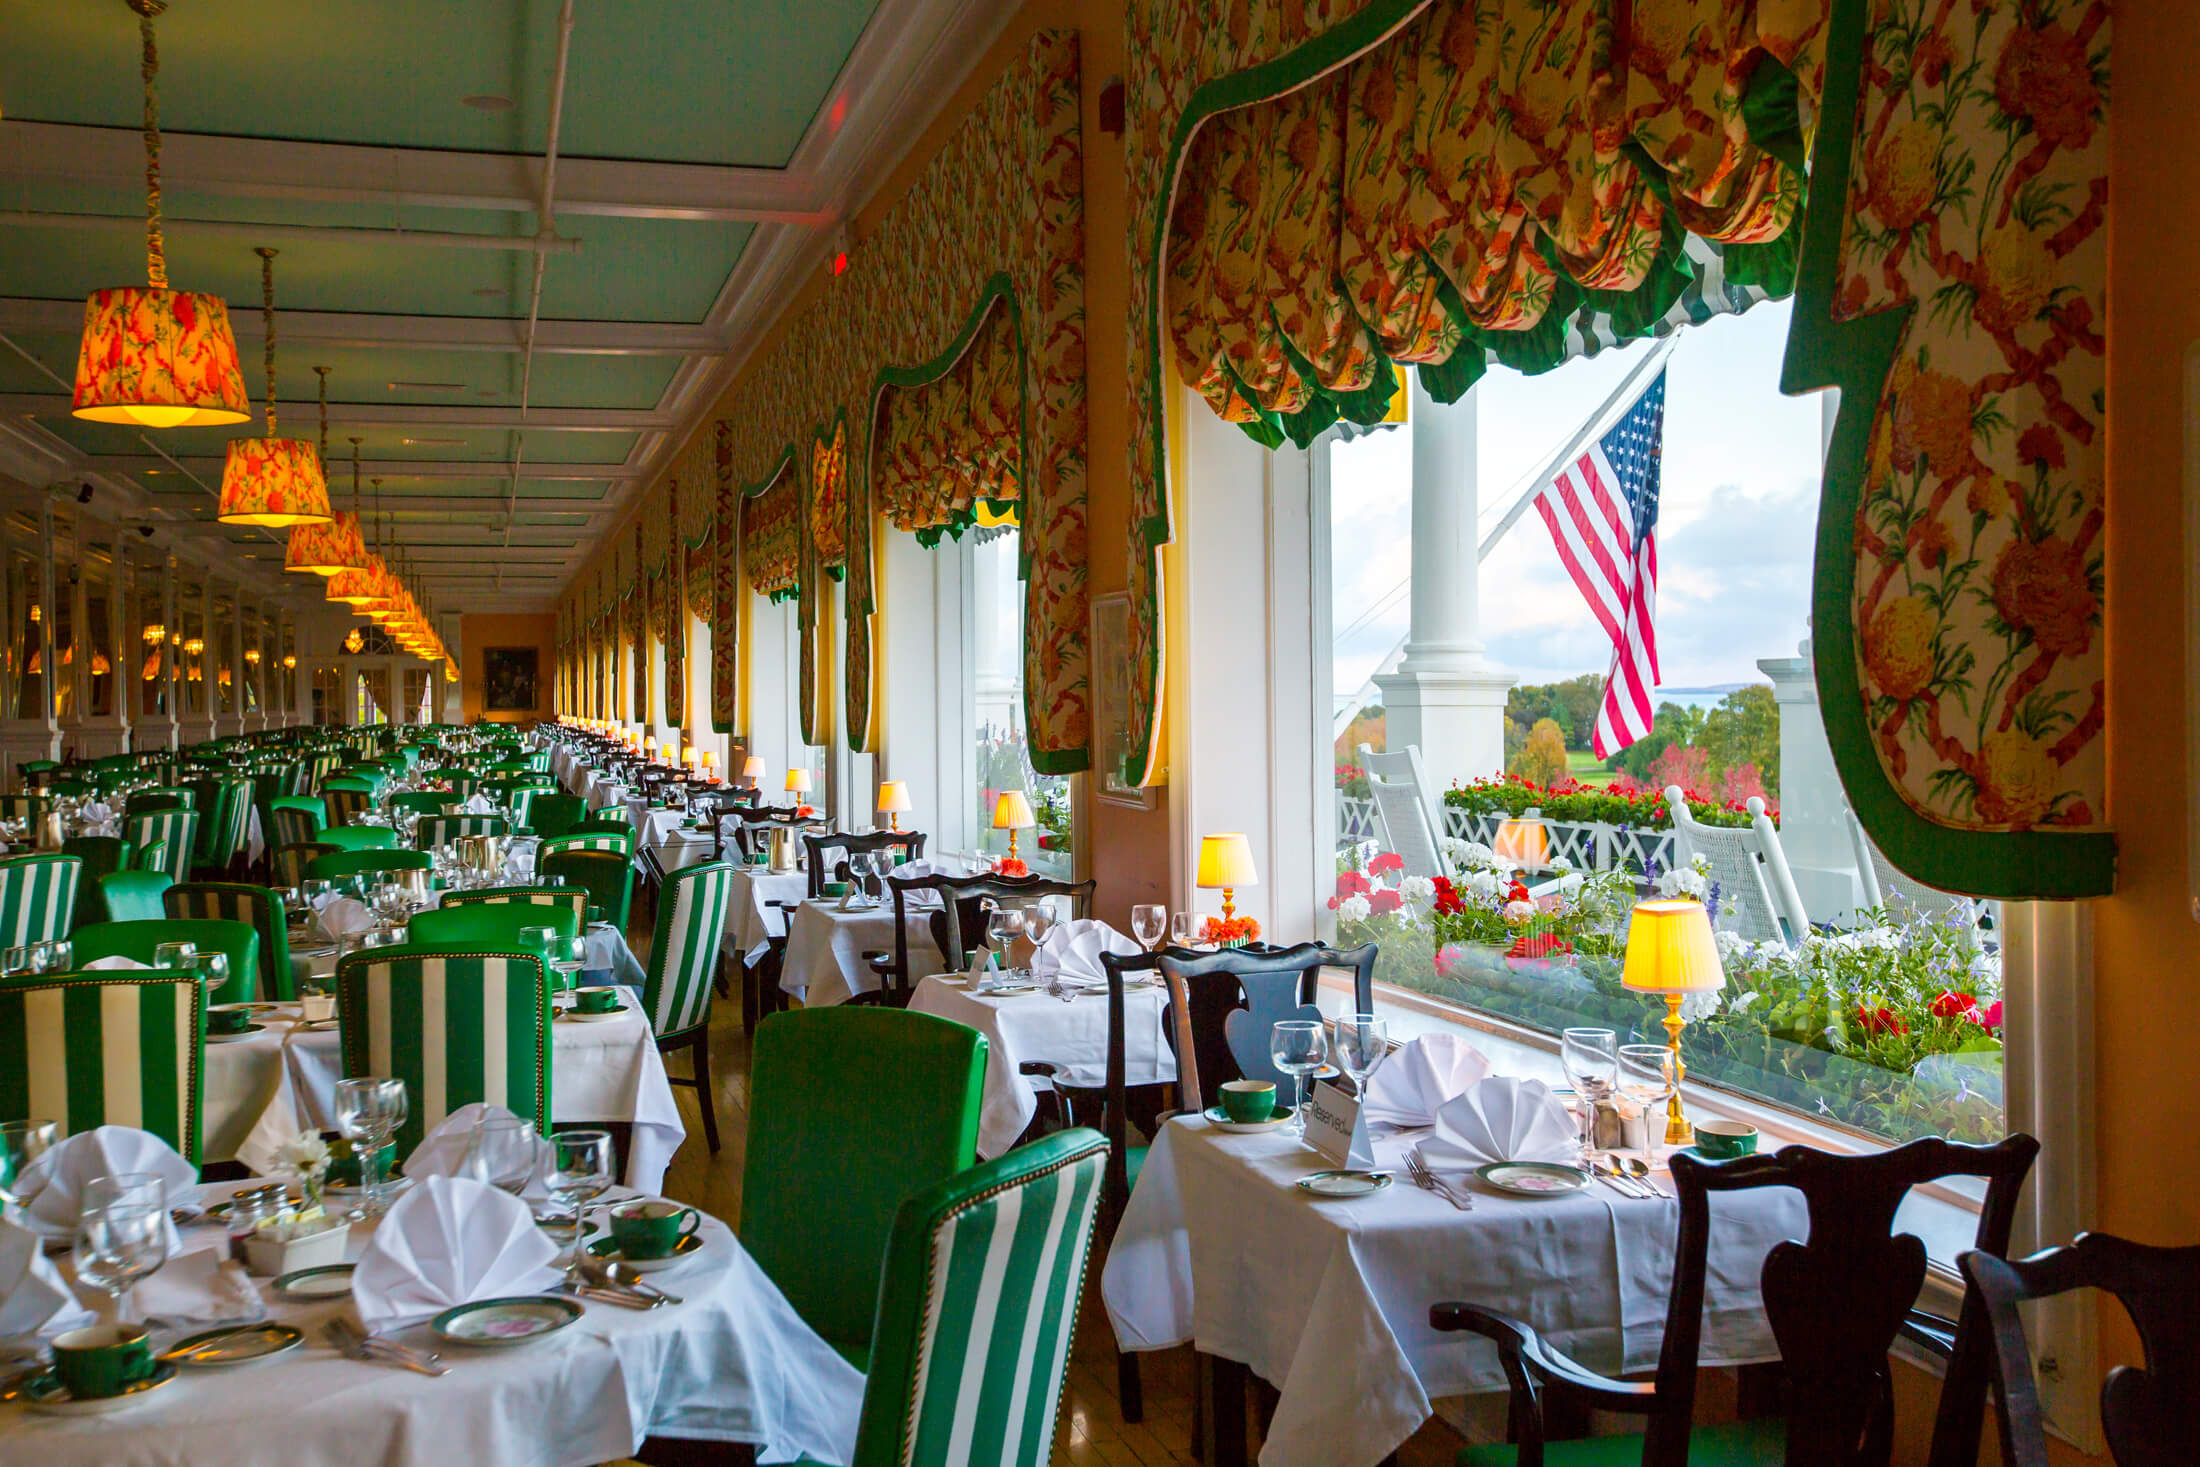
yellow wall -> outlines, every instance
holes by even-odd
[[[485,615],[462,615],[460,637],[463,654],[461,690],[462,717],[467,722],[485,718],[493,722],[527,722],[551,716],[555,690],[555,617],[551,615]],[[484,648],[536,646],[537,650],[537,708],[529,712],[484,713]]]

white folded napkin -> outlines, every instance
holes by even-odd
[[[367,930],[376,926],[375,919],[367,907],[356,898],[338,897],[322,906],[317,918],[324,930],[332,939]]]
[[[456,1305],[494,1297],[540,1293],[556,1287],[562,1275],[551,1265],[559,1249],[535,1224],[527,1204],[492,1187],[466,1178],[431,1176],[417,1180],[383,1218],[353,1271],[352,1295],[361,1320],[371,1332],[423,1318]]]
[[[112,955],[87,962],[81,966],[87,970],[139,970],[148,969],[151,965],[120,955]]]
[[[80,1304],[52,1261],[46,1257],[40,1235],[0,1218],[0,1358],[35,1353],[38,1340],[94,1321],[94,1315]]]
[[[1434,1116],[1434,1135],[1419,1144],[1422,1160],[1434,1171],[1462,1171],[1497,1162],[1570,1163],[1578,1153],[1578,1129],[1564,1106],[1541,1080],[1492,1075],[1441,1106]]]
[[[404,1174],[415,1179],[430,1176],[457,1177],[464,1174],[462,1170],[475,1130],[490,1117],[514,1117],[515,1113],[504,1107],[477,1102],[458,1107],[427,1133],[404,1163]],[[538,1163],[523,1195],[547,1196],[542,1183],[553,1155],[549,1142],[537,1137]]]
[[[143,1130],[119,1126],[103,1126],[65,1138],[25,1168],[18,1181],[17,1195],[27,1208],[27,1225],[46,1239],[65,1239],[73,1236],[79,1217],[83,1189],[94,1179],[125,1173],[150,1173],[164,1179],[172,1203],[199,1180],[197,1171],[165,1141]],[[170,1252],[178,1251],[171,1225]]]
[[[1144,951],[1139,943],[1098,919],[1075,919],[1055,925],[1031,956],[1029,966],[1034,978],[1041,981],[1056,980],[1073,986],[1104,986],[1107,977],[1100,961],[1102,954],[1135,955]]]
[[[1412,1039],[1385,1060],[1370,1079],[1364,1113],[1371,1124],[1386,1124],[1400,1128],[1431,1126],[1439,1109],[1491,1074],[1492,1065],[1487,1056],[1459,1035],[1437,1032]]]
[[[243,1265],[208,1249],[171,1257],[162,1267],[136,1284],[127,1298],[128,1317],[151,1326],[167,1328],[260,1320],[268,1313],[264,1300]]]
[[[494,806],[486,796],[477,792],[466,799],[459,808],[461,813],[471,815],[488,815],[494,813]]]
[[[103,802],[95,801],[80,808],[80,814],[83,819],[96,823],[105,823],[113,818],[114,813],[110,806]]]

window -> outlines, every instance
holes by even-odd
[[[966,695],[973,714],[972,767],[974,850],[995,859],[1007,856],[1012,832],[994,827],[1000,796],[1007,791],[1023,791],[1036,825],[1013,833],[1018,854],[1035,873],[1068,880],[1074,869],[1069,779],[1040,774],[1030,764],[1024,695],[1024,586],[1018,567],[1020,537],[1013,524],[975,529],[970,550],[970,617],[973,645]]]
[[[1340,942],[1379,942],[1382,979],[1549,1035],[1571,1026],[1612,1028],[1623,1042],[1662,1040],[1663,1003],[1620,984],[1626,930],[1642,895],[1683,891],[1706,899],[1723,953],[1725,989],[1687,999],[1684,1050],[1690,1076],[1893,1142],[1931,1133],[1975,1141],[2004,1134],[1999,938],[1992,908],[1921,888],[1880,863],[1848,814],[1818,718],[1807,619],[1825,405],[1776,391],[1789,309],[1770,304],[1681,333],[1667,359],[1655,629],[1661,672],[1650,733],[1606,759],[1591,749],[1612,652],[1536,509],[1527,508],[1466,575],[1414,539],[1445,520],[1416,499],[1410,425],[1329,445],[1326,516],[1332,655],[1315,676],[1331,696],[1336,849],[1316,895]],[[1450,544],[1487,544],[1576,433],[1655,347],[1642,342],[1532,379],[1495,367],[1476,389],[1466,497],[1477,509]],[[1396,837],[1372,796],[1359,747],[1395,754],[1412,745],[1423,762],[1448,884],[1406,867],[1426,844]],[[1451,655],[1476,642],[1511,686],[1476,726],[1445,699],[1473,679]],[[1685,860],[1664,790],[1677,785],[1700,832],[1696,861]],[[1764,863],[1754,796],[1793,880]],[[1634,397],[1630,388],[1588,436],[1599,438]]]

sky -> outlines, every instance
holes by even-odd
[[[1793,656],[1806,628],[1820,468],[1821,396],[1785,397],[1776,386],[1791,313],[1786,302],[1769,302],[1683,332],[1668,364],[1657,625],[1662,687],[1693,687],[1761,680],[1757,659]],[[1335,687],[1341,696],[1358,687],[1409,629],[1411,444],[1407,432],[1393,429],[1331,447]],[[1491,662],[1531,684],[1607,669],[1610,647],[1558,560],[1542,518],[1530,510],[1481,564],[1481,626]],[[1528,477],[1550,460],[1653,344],[1641,342],[1534,377],[1493,366],[1477,387],[1479,492],[1485,534]]]

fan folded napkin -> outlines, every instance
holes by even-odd
[[[1099,919],[1075,919],[1055,925],[1032,955],[1029,966],[1034,977],[1041,981],[1057,980],[1069,986],[1105,986],[1106,976],[1100,960],[1103,954],[1130,956],[1144,952],[1140,944]]]
[[[260,1320],[268,1313],[262,1296],[242,1265],[207,1249],[172,1257],[155,1272],[138,1282],[131,1290],[126,1303],[130,1318],[151,1326],[167,1328]]]
[[[527,1204],[482,1182],[460,1177],[432,1176],[419,1179],[383,1218],[353,1271],[352,1294],[360,1319],[373,1332],[415,1321],[458,1305],[490,1298],[541,1293],[556,1288],[562,1275],[552,1265],[558,1248],[536,1225]]]
[[[320,908],[318,918],[322,928],[333,939],[372,929],[376,924],[375,918],[365,905],[356,899],[347,897],[336,897]]]
[[[80,817],[92,823],[104,824],[112,820],[115,813],[107,803],[95,801],[80,808]]]
[[[151,965],[118,954],[89,961],[81,966],[86,970],[147,970]]]
[[[469,797],[458,806],[459,813],[467,815],[489,815],[494,813],[495,807],[486,796],[477,792]]]
[[[1365,1113],[1370,1124],[1385,1124],[1402,1129],[1432,1126],[1442,1105],[1462,1095],[1490,1074],[1493,1067],[1486,1055],[1458,1035],[1433,1032],[1409,1041],[1382,1063],[1369,1080]]]
[[[28,1229],[0,1219],[0,1359],[36,1353],[38,1340],[94,1321],[94,1316],[79,1303],[53,1262],[45,1256],[42,1237]]]
[[[477,1102],[458,1107],[428,1132],[404,1163],[405,1175],[416,1179],[432,1176],[461,1177],[475,1131],[490,1117],[513,1117],[515,1113],[504,1107]],[[547,1197],[543,1182],[553,1153],[548,1141],[537,1137],[537,1164],[523,1195]]]
[[[1434,1117],[1434,1135],[1418,1145],[1423,1162],[1437,1172],[1465,1171],[1496,1162],[1567,1163],[1578,1153],[1578,1131],[1567,1109],[1541,1080],[1490,1076],[1440,1107]]]
[[[27,1210],[27,1225],[45,1239],[64,1240],[72,1238],[80,1216],[82,1192],[93,1180],[126,1173],[149,1173],[164,1180],[172,1203],[199,1180],[197,1171],[165,1141],[146,1131],[120,1126],[103,1126],[65,1138],[22,1170],[15,1192]],[[169,1246],[172,1254],[180,1249],[171,1223]]]

